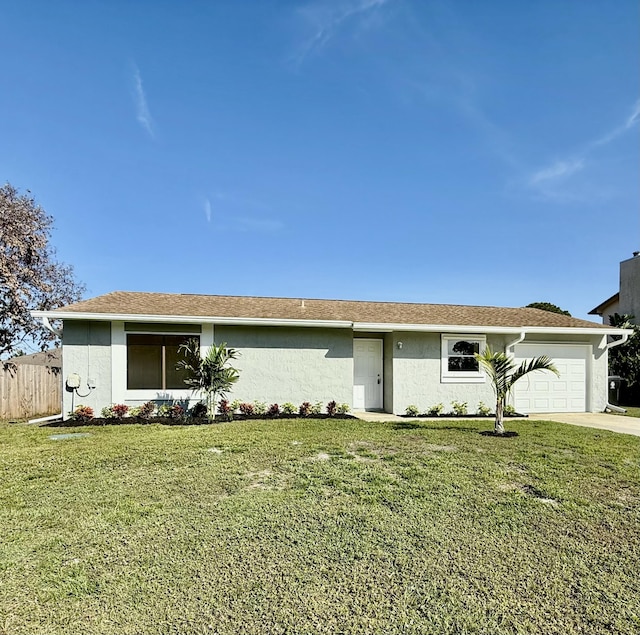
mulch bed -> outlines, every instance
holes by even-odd
[[[69,419],[65,421],[59,421],[44,423],[42,427],[72,427],[131,424],[151,424],[174,425],[206,425],[222,423],[230,420],[216,414],[215,420],[211,421],[205,417],[201,418],[185,417],[180,418],[158,417],[152,417],[145,419],[135,417],[113,418],[105,418],[97,417],[87,421],[78,421]],[[354,415],[344,414],[331,417],[326,414],[311,415],[307,417],[297,414],[287,415],[283,414],[277,417],[270,417],[266,415],[252,415],[248,416],[236,414],[230,421],[237,422],[249,420],[268,420],[289,419],[306,419],[310,420],[319,419],[354,419]]]

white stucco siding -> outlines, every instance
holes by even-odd
[[[487,381],[480,383],[441,383],[441,333],[394,333],[393,360],[393,408],[395,413],[402,415],[408,405],[415,404],[422,412],[439,403],[443,403],[446,412],[451,411],[451,401],[467,402],[469,413],[474,413],[480,400],[491,406],[495,400],[491,384]],[[488,345],[494,350],[504,350],[505,338],[489,336],[487,340]],[[397,341],[402,341],[402,348],[398,350]]]
[[[69,412],[80,404],[92,407],[97,417],[103,406],[111,403],[111,324],[107,322],[74,321],[66,320],[63,326],[62,370],[63,374],[63,413],[66,419]],[[66,389],[66,378],[73,373],[79,374],[81,381],[80,387],[75,395]],[[93,380],[96,388],[90,391],[87,386],[87,380]]]
[[[353,335],[351,329],[332,329],[269,327],[249,327],[215,326],[215,338],[217,343],[226,342],[228,346],[238,349],[240,357],[232,363],[240,372],[240,378],[230,395],[231,399],[247,401],[260,400],[268,404],[290,402],[298,405],[304,401],[327,403],[332,400],[351,405],[353,380]]]

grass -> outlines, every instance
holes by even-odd
[[[502,440],[478,435],[488,423],[439,421],[374,424],[355,420],[279,420],[196,426],[125,425],[66,429],[0,424],[0,634],[31,634],[350,633],[571,634],[640,632],[640,596],[637,583],[640,557],[640,438],[598,430],[534,421],[508,423],[521,436]],[[48,437],[67,432],[89,432],[91,436],[55,441]]]
[[[623,414],[625,415],[623,416],[640,417],[640,407],[630,407],[624,406],[627,412]]]

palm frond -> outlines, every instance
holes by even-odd
[[[511,387],[517,381],[527,374],[533,372],[546,370],[552,372],[559,378],[560,374],[550,358],[545,355],[527,361],[523,361],[511,376],[510,381]]]

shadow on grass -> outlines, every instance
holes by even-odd
[[[483,431],[479,433],[483,436],[487,436],[499,438],[510,438],[519,436],[519,433],[514,431],[506,431],[501,434],[499,434],[493,431]]]
[[[412,422],[400,422],[392,424],[391,428],[397,430],[409,430],[416,429],[440,431],[445,430],[468,432],[477,432],[476,428],[452,425],[442,426],[437,426]]]

